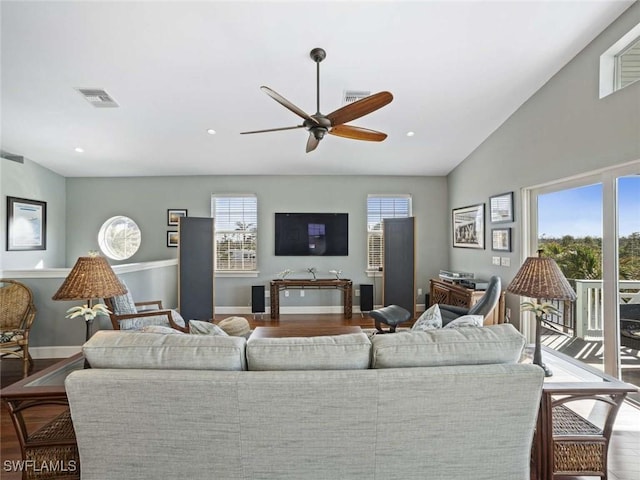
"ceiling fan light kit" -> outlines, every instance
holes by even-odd
[[[333,135],[345,138],[367,141],[382,141],[388,136],[381,132],[351,125],[347,125],[346,123],[366,115],[385,106],[394,99],[390,92],[385,91],[370,95],[340,108],[327,115],[320,114],[320,64],[326,57],[326,51],[321,48],[313,48],[310,53],[310,57],[316,64],[317,75],[316,90],[316,114],[310,115],[267,86],[260,86],[261,90],[283,106],[303,119],[302,125],[244,132],[240,134],[252,134],[304,128],[309,132],[309,136],[306,147],[307,153],[316,149],[320,141],[327,133]]]

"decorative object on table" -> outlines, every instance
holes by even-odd
[[[96,315],[109,312],[93,304],[94,299],[126,294],[127,290],[121,283],[105,258],[94,253],[89,256],[79,258],[61,286],[53,296],[52,300],[86,300],[87,304],[82,307],[75,307],[68,310],[69,318],[81,315],[85,317],[86,327],[86,341],[91,337],[93,320]]]
[[[514,221],[513,206],[513,191],[501,194],[490,197],[490,217],[491,223],[505,223]]]
[[[99,315],[107,316],[112,312],[103,304],[98,303],[91,307],[87,304],[80,306],[71,307],[67,310],[67,314],[64,318],[75,318],[79,316],[83,316],[88,325],[90,323]]]
[[[333,269],[335,270],[330,270],[329,273],[333,274],[336,278],[336,280],[340,280],[340,276],[342,272],[342,270],[337,270]]]
[[[564,300],[575,301],[577,297],[574,291],[555,261],[550,258],[542,257],[542,250],[538,250],[538,257],[528,257],[507,288],[507,292],[535,299],[535,301],[523,302],[521,306],[522,311],[530,311],[536,316],[535,346],[533,363],[543,368],[547,377],[553,376],[551,370],[544,365],[541,358],[541,333],[542,323],[547,315],[559,313],[557,308],[544,300]]]
[[[491,229],[492,245],[492,250],[497,251],[502,251],[511,252],[511,228],[501,228],[497,229]]]
[[[179,243],[179,232],[175,231],[167,231],[167,247],[178,247]]]
[[[312,275],[313,278],[311,279],[315,281],[317,279],[316,277],[317,269],[314,267],[310,267],[306,270]]]
[[[46,227],[47,215],[46,202],[8,196],[7,197],[6,251],[13,251],[36,250],[46,250]]]
[[[167,209],[167,226],[179,226],[179,221],[181,217],[187,217],[188,212],[187,209]]]
[[[484,203],[452,210],[452,220],[453,242],[453,247],[484,249]]]
[[[33,365],[33,361],[29,352],[29,332],[36,315],[36,310],[30,288],[18,281],[7,279],[0,279],[0,358],[10,354],[23,359],[23,377],[28,375],[29,367]]]
[[[284,280],[288,275],[292,273],[292,270],[288,269],[285,269],[277,274],[280,280]]]

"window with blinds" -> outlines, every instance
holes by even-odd
[[[382,223],[384,218],[397,218],[408,217],[412,215],[411,206],[411,195],[368,195],[367,202],[367,270],[378,270],[383,264],[383,236]]]
[[[616,85],[618,89],[623,88],[639,80],[640,80],[640,38],[638,38],[616,56]]]
[[[212,195],[212,214],[215,220],[216,258],[216,271],[252,271],[257,270],[257,197],[251,194],[235,195]]]

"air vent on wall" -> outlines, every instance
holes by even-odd
[[[3,150],[0,150],[0,157],[7,160],[13,161],[19,163],[24,163],[24,158],[23,156],[10,153]]]
[[[371,95],[371,91],[368,91],[344,90],[343,104],[347,104],[352,103],[359,100],[367,97]]]
[[[105,90],[92,88],[76,88],[90,104],[97,108],[114,108],[119,106],[110,96]]]

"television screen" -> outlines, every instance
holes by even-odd
[[[348,214],[344,213],[275,213],[275,255],[280,256],[348,256]]]

